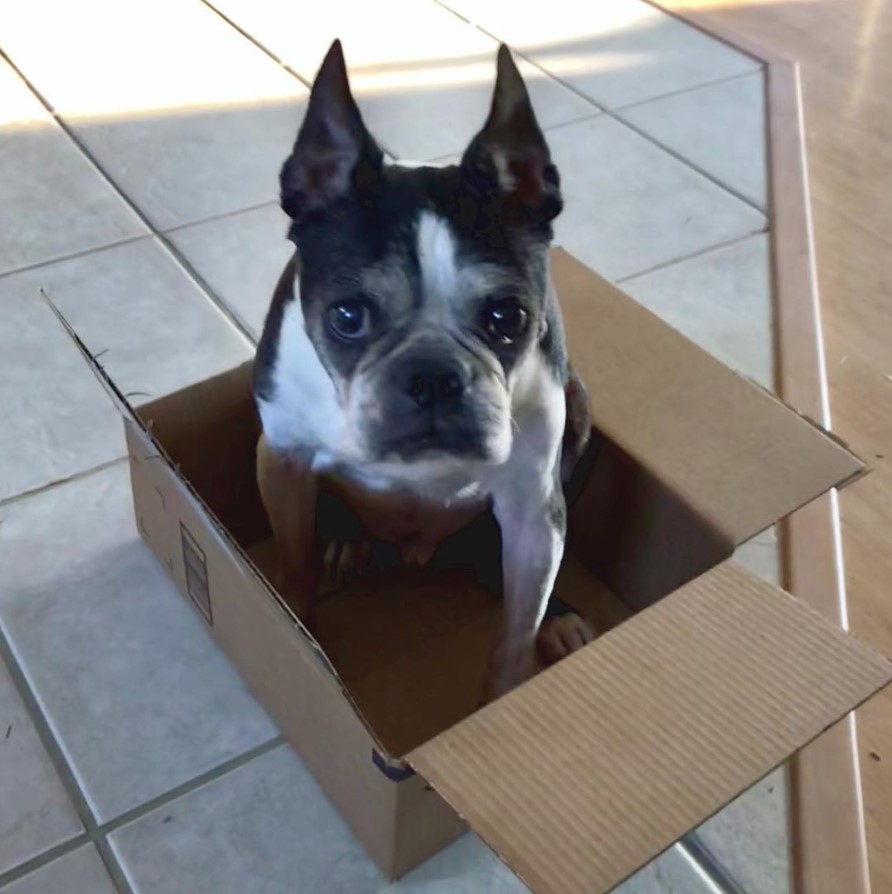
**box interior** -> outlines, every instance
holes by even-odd
[[[316,637],[368,724],[392,757],[400,757],[474,712],[478,707],[490,642],[500,617],[498,525],[488,512],[442,546],[427,570],[404,568],[386,546],[377,547],[372,569],[321,600]],[[595,430],[592,443],[570,488],[568,547],[555,589],[555,597],[587,617],[600,634],[727,558],[735,547],[656,475]],[[260,428],[250,389],[250,363],[138,409],[138,415],[176,468],[269,581],[275,580],[276,548],[256,484],[255,454]],[[331,514],[328,524],[337,526],[340,516]]]

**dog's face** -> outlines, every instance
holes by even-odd
[[[301,306],[306,333],[332,383],[356,454],[364,461],[414,463],[445,460],[505,462],[512,445],[512,422],[523,381],[536,374],[548,328],[546,317],[547,250],[551,237],[551,222],[561,209],[558,178],[520,76],[506,48],[500,51],[496,87],[489,119],[457,165],[442,168],[390,166],[366,129],[349,89],[340,44],[334,44],[320,70],[295,147],[281,174],[282,205],[293,221],[291,235],[299,249]]]

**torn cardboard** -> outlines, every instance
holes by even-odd
[[[258,425],[250,392],[250,363],[133,409],[90,357],[125,416],[135,511],[140,532],[382,870],[394,879],[452,841],[469,823],[534,891],[544,894],[601,894],[608,891],[891,680],[892,665],[784,593],[725,562],[737,545],[827,490],[860,474],[862,465],[844,446],[721,364],[565,253],[555,251],[552,270],[565,317],[572,362],[588,386],[596,438],[583,466],[578,497],[570,512],[568,548],[554,594],[586,615],[603,636],[481,712],[477,710],[490,639],[501,608],[480,570],[462,560],[461,536],[447,546],[437,574],[394,568],[363,576],[322,603],[316,640],[306,632],[268,582],[276,551],[254,479]],[[493,521],[483,517],[471,536],[491,538]]]

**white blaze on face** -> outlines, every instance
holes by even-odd
[[[423,211],[419,217],[416,234],[416,250],[420,268],[423,297],[423,313],[425,318],[440,325],[446,324],[455,319],[460,327],[467,325],[468,309],[506,285],[512,285],[511,272],[494,263],[461,258],[457,238],[449,222],[431,211]]]
[[[449,224],[432,212],[426,211],[420,215],[417,227],[416,248],[420,268],[425,305],[447,306],[459,296],[463,284],[458,264],[456,241]]]

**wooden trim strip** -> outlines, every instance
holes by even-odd
[[[799,70],[793,63],[776,61],[767,65],[768,154],[772,225],[772,257],[775,303],[777,385],[781,398],[829,429],[831,424],[810,214]],[[790,765],[794,881],[797,894],[869,894],[870,886],[854,714],[849,716],[797,756]],[[785,588],[846,629],[848,625],[837,497],[833,492],[796,513],[780,525]]]
[[[691,9],[684,0],[645,0],[653,6],[766,64],[766,111],[775,321],[776,386],[783,400],[830,429],[830,417],[812,234],[799,72],[795,63],[766,50],[748,37],[728,31],[708,10]],[[855,720],[851,714],[791,760],[791,837],[795,891],[799,894],[871,894]],[[783,578],[785,588],[846,629],[848,624],[837,496],[833,492],[794,514],[780,526]]]

